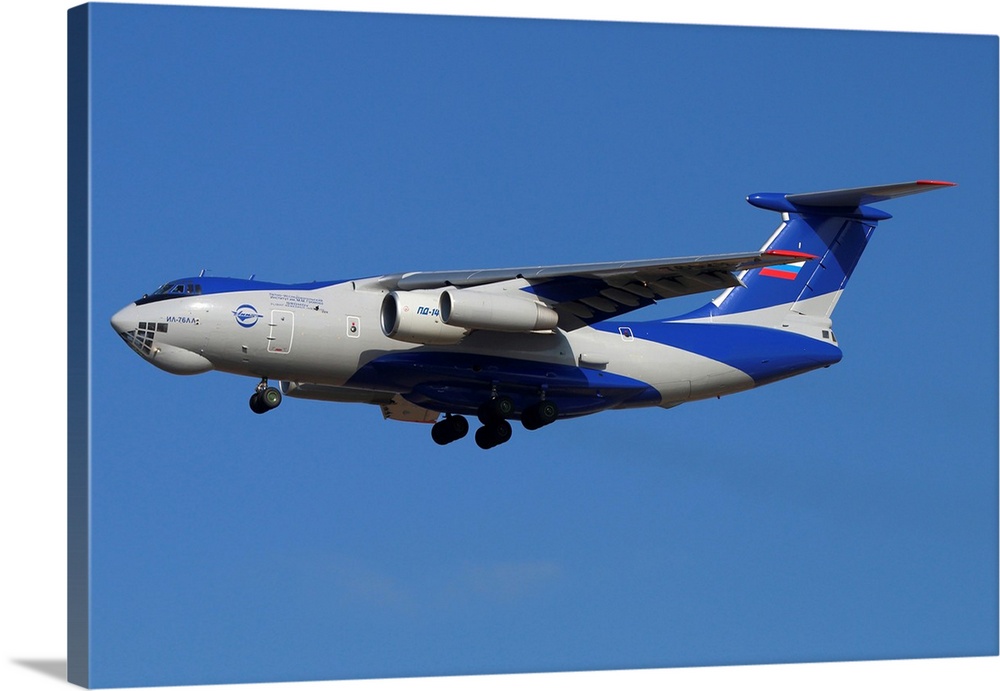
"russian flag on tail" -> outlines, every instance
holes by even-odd
[[[760,270],[760,275],[789,280],[795,280],[801,268],[804,266],[805,262],[797,262],[792,264],[769,267],[765,267]]]
[[[766,254],[773,255],[793,257],[802,257],[803,261],[796,262],[788,264],[765,267],[760,270],[760,275],[767,276],[789,280],[795,280],[804,265],[806,260],[817,259],[816,255],[788,250],[771,249],[766,251]]]

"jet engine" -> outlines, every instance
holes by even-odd
[[[461,326],[444,324],[439,305],[440,291],[424,290],[390,292],[383,300],[380,311],[380,320],[382,331],[387,337],[412,343],[441,345],[458,343],[469,331]]]
[[[443,290],[440,296],[440,312],[442,321],[447,325],[475,329],[509,332],[523,332],[554,329],[558,322],[558,313],[552,309],[527,297],[510,297],[487,292],[468,289],[451,289]]]

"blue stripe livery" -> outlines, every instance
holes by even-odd
[[[793,332],[751,325],[695,323],[661,321],[632,323],[628,326],[635,337],[703,356],[725,364],[744,373],[753,379],[755,385],[761,385],[837,363],[842,359],[842,350],[831,342],[806,336]],[[615,323],[602,323],[594,328],[611,333],[618,333],[623,324]]]
[[[411,352],[386,354],[361,367],[347,384],[357,387],[376,387],[389,385],[411,391],[407,398],[411,402],[435,410],[444,409],[454,413],[475,414],[484,401],[489,399],[492,385],[502,376],[504,394],[515,402],[511,419],[520,419],[520,412],[536,401],[540,390],[548,391],[547,399],[556,402],[563,417],[574,417],[624,405],[657,405],[660,401],[660,394],[646,383],[613,373],[578,367],[572,364],[550,363],[486,355],[474,355],[452,352]]]

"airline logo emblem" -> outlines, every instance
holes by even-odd
[[[241,327],[248,328],[253,327],[263,315],[259,314],[255,308],[249,304],[243,304],[232,312],[236,321]]]

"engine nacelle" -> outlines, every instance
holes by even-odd
[[[445,324],[442,318],[439,303],[440,291],[416,290],[412,291],[393,291],[384,298],[380,311],[380,320],[382,331],[387,337],[412,343],[441,345],[457,343],[468,333],[467,329],[458,326]]]
[[[440,294],[440,306],[441,318],[446,325],[477,329],[508,332],[523,332],[554,329],[559,321],[558,313],[552,309],[527,297],[510,297],[476,290],[449,288]]]

